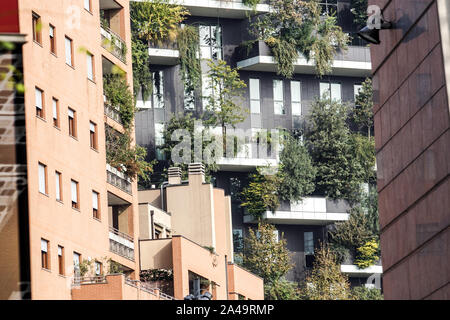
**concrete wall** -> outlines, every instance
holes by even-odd
[[[448,299],[450,290],[449,283],[449,254],[450,233],[449,229],[450,159],[450,129],[448,90],[446,83],[446,72],[449,68],[448,1],[424,0],[409,1],[399,0],[372,0],[371,4],[377,4],[382,8],[386,19],[395,23],[395,29],[380,32],[381,45],[371,47],[374,78],[374,91],[375,133],[377,154],[379,205],[381,233],[381,250],[384,275],[383,279],[385,299]]]
[[[172,239],[168,239],[146,240],[139,240],[140,260],[140,266],[141,270],[156,269],[173,269],[173,256]]]

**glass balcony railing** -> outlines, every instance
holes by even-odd
[[[126,55],[127,49],[126,44],[122,38],[111,30],[111,29],[106,26],[101,26],[101,32],[102,47],[103,47],[124,63],[126,63]]]
[[[107,165],[107,182],[122,190],[131,195],[132,193],[132,187],[131,180],[122,172],[115,168],[114,168],[108,164]]]
[[[109,235],[110,251],[115,253],[132,261],[134,261],[134,242],[133,237],[127,234],[120,231],[110,225],[109,230]]]

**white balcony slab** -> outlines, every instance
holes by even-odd
[[[332,74],[338,76],[345,76],[366,77],[371,75],[372,70],[372,66],[371,62],[340,60],[334,60],[332,67]],[[237,62],[237,66],[243,70],[254,71],[277,72],[277,65],[273,56],[259,55],[243,60]],[[303,56],[294,63],[294,73],[305,74],[315,74],[315,69],[313,60],[308,61]]]
[[[302,225],[325,225],[336,222],[348,220],[350,214],[344,213],[310,212],[282,211],[268,211],[262,215],[262,218],[273,224],[279,224]],[[257,222],[251,215],[245,215],[244,218],[244,223],[255,223]]]
[[[359,267],[355,265],[346,265],[342,264],[341,267],[341,272],[350,276],[356,277],[360,276],[364,277],[365,276],[369,276],[375,274],[382,274],[383,270],[382,266],[378,265],[374,265],[367,268],[361,269],[357,268]]]
[[[233,18],[240,19],[244,18],[249,14],[256,13],[269,12],[269,4],[258,4],[254,10],[250,7],[243,4],[241,0],[169,0],[170,3],[182,5],[189,10],[192,16],[218,17],[225,18]],[[132,0],[138,2],[143,0]]]
[[[278,166],[278,159],[262,158],[247,158],[243,157],[229,158],[223,157],[216,161],[216,163],[221,171],[231,171],[246,172],[254,170],[256,167],[260,167],[269,166],[274,167]]]
[[[175,65],[179,63],[179,51],[174,49],[153,48],[149,48],[148,51],[150,58],[150,64],[165,65]]]

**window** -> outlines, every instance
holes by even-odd
[[[91,122],[90,123],[90,147],[96,150],[97,150],[97,126],[95,123]]]
[[[56,200],[58,201],[62,201],[62,189],[61,191],[62,183],[62,176],[60,172],[56,171],[55,172],[55,180],[56,196]]]
[[[95,192],[97,191],[92,191],[92,201],[93,213],[93,217],[97,219],[100,219],[99,202],[99,193]]]
[[[50,269],[49,252],[48,253],[49,247],[49,241],[45,240],[46,239],[41,239],[41,264],[42,268],[46,269]]]
[[[274,240],[277,242],[279,242],[279,232],[278,230],[274,230],[273,232]]]
[[[221,27],[217,25],[199,25],[200,54],[202,59],[209,59],[218,60],[222,59]]]
[[[64,269],[64,247],[58,245],[58,270],[60,275],[64,275],[65,274]]]
[[[195,108],[195,99],[193,90],[188,90],[185,86],[184,91],[184,106],[185,110],[194,110]]]
[[[91,0],[84,0],[84,7],[87,11],[91,12]]]
[[[324,95],[332,100],[337,100],[335,101],[340,102],[342,101],[341,96],[341,84],[339,83],[321,82],[320,85],[320,92],[321,98],[325,96]]]
[[[44,94],[42,90],[36,87],[35,88],[35,96],[36,112],[36,116],[37,116],[43,119],[45,118],[44,113]]]
[[[59,128],[59,102],[56,98],[52,98],[52,102],[53,118],[53,125],[58,128]]]
[[[320,3],[321,9],[321,13],[323,14],[332,15],[336,15],[337,13],[338,4],[337,3],[338,0],[321,0]]]
[[[258,79],[254,79],[250,78],[249,83],[250,106],[251,113],[259,114],[260,112],[260,80]]]
[[[243,230],[241,229],[233,229],[233,244],[234,252],[242,252],[243,250],[243,246],[244,242],[243,237]]]
[[[94,81],[94,56],[88,52],[86,56],[87,58],[87,75],[88,79]]]
[[[159,160],[165,160],[165,154],[162,148],[161,147],[164,143],[163,130],[164,132],[164,123],[155,123],[155,140],[156,154],[156,158]]]
[[[73,252],[73,261],[74,273],[75,275],[79,275],[80,270],[81,254],[77,253],[78,252]]]
[[[274,114],[278,114],[281,115],[285,114],[284,103],[283,85],[283,81],[281,80],[273,80],[273,86],[274,106]]]
[[[152,92],[153,106],[155,108],[164,108],[164,84],[163,71],[157,71],[152,73],[153,75],[153,88]]]
[[[304,232],[304,251],[305,255],[314,255],[314,245],[313,232]]]
[[[292,111],[292,115],[295,115],[300,116],[302,112],[301,111],[301,82],[299,81],[291,81],[291,99]]]
[[[65,39],[65,58],[66,64],[70,65],[68,66],[73,66],[73,43],[71,39],[66,36]]]
[[[54,26],[50,24],[49,27],[49,32],[50,48],[50,52],[56,55],[56,31]]]
[[[39,163],[38,166],[38,170],[39,188],[39,192],[43,194],[47,194],[48,192],[47,185],[48,187],[47,180],[47,166],[41,163]]]
[[[32,22],[33,40],[38,43],[41,44],[42,44],[41,37],[41,28],[42,30],[41,20],[40,16],[33,12],[32,15]]]
[[[156,230],[155,228],[155,239],[160,239],[161,235],[161,231],[160,230]]]
[[[362,85],[360,84],[354,84],[354,99],[356,102],[356,98],[359,94],[359,92],[362,87]]]
[[[77,209],[79,209],[79,186],[77,181],[71,180],[71,198],[72,208]]]
[[[102,275],[103,273],[103,267],[101,262],[95,261],[95,275],[98,276]]]
[[[76,137],[76,112],[73,110],[69,108],[68,111],[68,117],[69,131],[69,135],[73,137]]]

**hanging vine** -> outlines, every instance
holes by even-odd
[[[189,99],[193,99],[195,89],[199,87],[201,83],[201,71],[200,62],[198,57],[199,45],[199,36],[198,27],[187,25],[179,29],[177,39],[177,43],[179,51],[180,61],[180,72],[184,85],[186,97],[192,97]],[[194,101],[187,101],[190,103]]]

